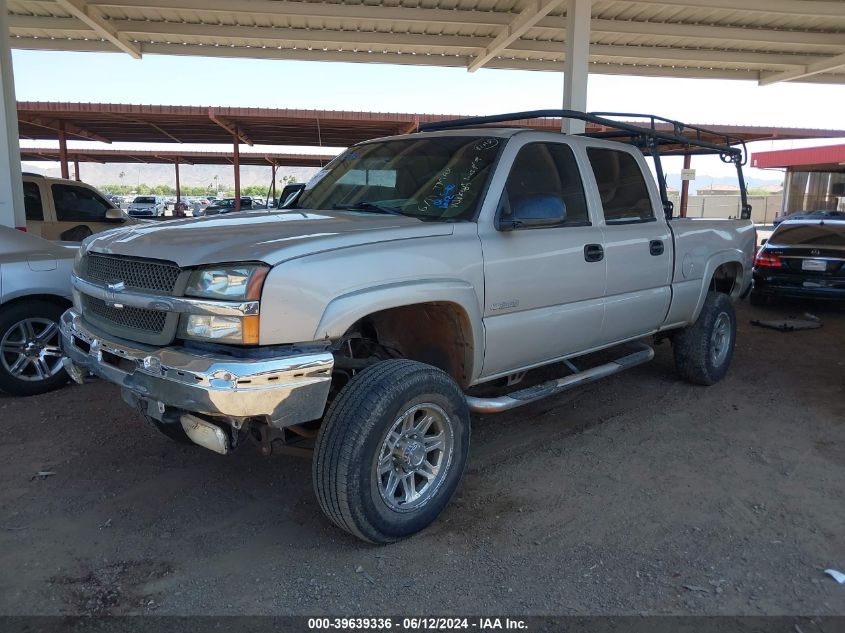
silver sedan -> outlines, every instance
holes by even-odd
[[[63,367],[58,325],[59,317],[71,303],[71,272],[78,245],[56,243],[13,229],[0,226],[0,390],[12,395],[23,396],[39,394],[61,387],[68,379]]]

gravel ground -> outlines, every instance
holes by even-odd
[[[128,410],[112,385],[96,382],[31,399],[0,398],[0,480],[0,614],[256,614],[413,615],[491,613],[528,614],[845,614],[845,589],[823,573],[826,567],[845,568],[845,311],[817,308],[823,329],[785,334],[748,325],[751,318],[802,313],[806,306],[784,305],[764,310],[742,305],[739,310],[740,331],[733,365],[726,379],[711,388],[689,386],[675,377],[669,344],[658,345],[656,361],[562,396],[498,416],[475,416],[469,467],[459,493],[436,524],[410,540],[382,548],[366,545],[332,527],[322,516],[311,490],[310,460],[287,456],[262,457],[249,446],[230,457],[169,442]]]

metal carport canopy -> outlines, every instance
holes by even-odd
[[[845,83],[845,2],[829,0],[609,0],[425,0],[377,2],[290,0],[8,0],[11,47],[25,49],[122,52],[137,57],[149,54],[239,57],[449,66],[562,71],[569,27],[576,26],[575,37],[589,34],[589,73],[756,80],[763,84],[784,81]],[[587,10],[586,19],[575,14],[581,5]]]
[[[145,54],[214,56],[452,66],[474,71],[482,67],[564,71],[563,109],[586,111],[588,73],[756,80],[762,85],[785,80],[845,84],[845,2],[830,0],[682,0],[407,0],[331,2],[304,0],[6,0],[7,11],[0,14],[0,129],[0,190],[12,191],[8,199],[0,199],[0,223],[23,225],[24,220],[14,102],[10,48],[50,50],[119,52],[138,58]],[[583,121],[562,119],[563,132],[583,133]],[[245,140],[233,129],[237,191],[237,145]]]

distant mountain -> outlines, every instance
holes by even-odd
[[[164,184],[175,187],[175,168],[170,164],[115,164],[82,163],[80,167],[81,180],[97,187],[103,187],[107,185],[130,185],[142,183],[152,186]],[[218,183],[221,190],[231,189],[235,186],[232,166],[200,165],[180,165],[180,183],[185,186],[214,186],[214,176],[218,176]],[[240,170],[242,186],[259,185],[270,187],[271,182],[271,170],[269,166],[265,167],[244,165]],[[299,182],[307,181],[317,170],[316,168],[300,167],[282,168],[277,170],[277,182],[288,176],[292,176]],[[22,170],[60,178],[60,168],[46,169],[37,163],[25,163]],[[73,167],[71,163],[70,170],[73,178]]]

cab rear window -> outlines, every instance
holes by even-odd
[[[772,235],[769,242],[774,245],[796,246],[801,245],[812,246],[845,247],[845,222],[826,222],[817,224],[780,225]]]

